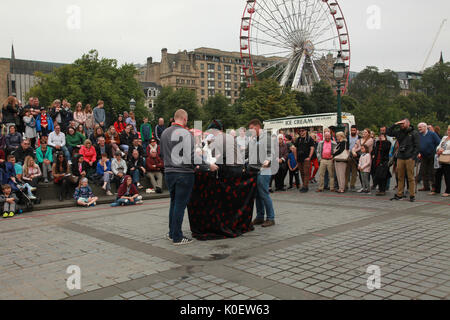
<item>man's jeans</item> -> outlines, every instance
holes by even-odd
[[[171,203],[170,201],[169,222],[169,235],[174,243],[179,242],[183,239],[182,227],[185,210],[189,202],[195,181],[195,175],[192,173],[169,173],[171,172],[165,174],[165,178],[168,189],[170,193]]]
[[[274,221],[275,219],[275,215],[272,201],[270,197],[269,188],[270,183],[271,179],[271,174],[266,174],[260,173],[257,178],[257,185],[256,206],[256,210],[257,214],[256,219],[260,219],[264,220],[265,212],[267,215],[267,220]]]

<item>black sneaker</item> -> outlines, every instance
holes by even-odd
[[[415,197],[410,196],[412,197],[410,197],[410,202],[415,202],[416,201]]]
[[[172,243],[176,246],[185,245],[192,243],[195,240],[191,239],[188,238],[184,237],[183,237],[183,238],[180,242],[176,242]]]
[[[299,191],[302,193],[306,193],[310,190],[307,188],[303,188]]]
[[[402,197],[400,197],[396,194],[391,200],[392,202],[392,200],[396,200],[397,201],[402,200]]]

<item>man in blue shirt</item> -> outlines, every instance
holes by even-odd
[[[420,123],[418,126],[420,146],[419,151],[420,152],[418,156],[421,162],[421,170],[422,174],[423,188],[418,191],[430,191],[430,186],[434,185],[435,181],[434,164],[434,157],[436,150],[437,146],[440,144],[440,140],[436,133],[428,130],[426,123]]]

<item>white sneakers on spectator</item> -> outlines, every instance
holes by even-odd
[[[146,191],[147,195],[148,194],[156,193],[154,189],[148,188]]]
[[[174,243],[175,246],[186,245],[191,243],[195,240],[191,239],[188,239],[190,238],[183,237],[183,239],[179,242]]]

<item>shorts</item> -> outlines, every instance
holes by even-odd
[[[77,200],[80,201],[87,203],[90,201],[88,200],[90,199],[81,197]]]

